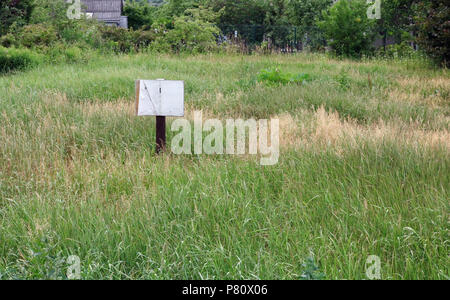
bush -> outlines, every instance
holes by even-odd
[[[416,25],[418,32],[418,36],[417,40],[421,48],[428,54],[438,63],[449,68],[450,66],[450,8],[448,5],[448,0],[434,0],[432,1],[424,1],[418,4],[418,14],[416,18]]]
[[[370,52],[372,48],[373,42],[375,37],[373,28],[375,24],[373,20],[367,18],[367,5],[365,0],[341,0],[323,13],[323,21],[318,22],[319,26],[323,31],[330,47],[334,50],[337,55],[351,57],[359,57]]]
[[[16,38],[13,34],[10,33],[5,35],[0,38],[0,46],[2,46],[8,48],[13,46],[17,46],[18,44],[18,42]]]
[[[57,33],[55,29],[52,25],[46,24],[34,24],[28,25],[23,27],[20,31],[17,38],[18,38],[20,45],[28,48],[41,47],[48,47],[52,45],[58,38]]]
[[[166,30],[161,27],[153,29],[159,33],[155,41],[151,46],[156,51],[170,51],[177,53],[181,52],[196,53],[200,53],[218,50],[216,39],[220,32],[218,28],[214,24],[198,19],[186,16],[176,17],[174,23],[174,28],[170,30]]]
[[[146,26],[151,27],[153,20],[153,16],[157,8],[148,4],[147,2],[143,2],[127,1],[124,10],[123,14],[128,17],[128,23],[129,27],[135,30],[139,29]]]
[[[100,26],[100,33],[103,40],[107,42],[105,44],[107,49],[111,50],[118,53],[122,53],[129,52],[134,49],[133,37],[132,32],[126,29],[117,27],[102,25],[104,26]]]
[[[97,27],[98,23],[94,20],[88,20],[83,19],[79,20],[68,20],[63,23],[58,24],[57,28],[58,34],[62,40],[66,43],[73,43],[86,42],[91,34],[98,31]]]
[[[67,62],[72,63],[80,62],[83,61],[83,52],[79,47],[75,46],[71,46],[67,48],[66,48],[64,52],[64,56]]]
[[[412,48],[410,44],[406,42],[403,42],[399,44],[388,45],[385,50],[381,47],[377,53],[378,56],[397,59],[398,58],[413,58],[419,56],[420,54]]]
[[[138,30],[132,33],[133,38],[132,36],[134,46],[136,50],[147,48],[156,38],[156,34],[154,31],[150,30],[145,31],[143,30]]]
[[[42,62],[42,56],[32,51],[27,49],[23,49],[9,48],[0,47],[0,73],[5,73],[16,70],[23,70],[27,68],[35,66]]]
[[[93,52],[88,48],[86,49],[77,45],[69,45],[62,43],[56,43],[53,47],[46,49],[45,54],[45,58],[47,62],[52,63],[61,63],[63,62],[70,63],[87,62],[90,58]]]

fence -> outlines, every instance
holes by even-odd
[[[256,47],[263,45],[269,50],[274,50],[282,52],[294,52],[301,51],[306,47],[317,48],[326,44],[319,32],[313,28],[309,30],[305,31],[299,27],[291,25],[271,25],[249,24],[219,24],[218,26],[224,35],[220,37],[220,43],[228,42],[241,45],[250,51]]]

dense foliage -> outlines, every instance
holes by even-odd
[[[128,18],[128,23],[129,27],[133,29],[137,29],[145,27],[149,27],[153,23],[154,19],[155,11],[157,10],[155,6],[146,5],[140,2],[129,2],[124,8],[124,13]]]
[[[130,30],[103,26],[94,20],[69,20],[66,16],[68,4],[61,0],[5,0],[0,3],[0,45],[7,47],[19,47],[34,48],[44,52],[50,49],[73,48],[120,52],[144,51],[185,52],[202,52],[223,49],[237,51],[259,51],[266,53],[276,50],[289,51],[296,49],[324,50],[329,46],[336,54],[353,57],[375,54],[373,45],[383,46],[383,56],[391,53],[411,55],[410,44],[416,43],[438,62],[447,64],[449,53],[449,12],[448,1],[412,0],[382,0],[380,20],[372,20],[367,17],[367,0],[341,0],[336,3],[332,0],[175,0],[161,1],[127,0],[123,13],[128,16]],[[400,45],[387,47],[392,41]]]
[[[201,17],[202,11],[201,9],[191,9],[187,15],[176,17],[173,23],[173,28],[170,30],[159,29],[157,37],[151,48],[158,51],[172,51],[177,53],[182,52],[186,52],[197,53],[211,51],[217,48],[216,37],[220,33],[218,28],[207,20]]]
[[[373,42],[373,29],[374,21],[365,17],[368,7],[365,0],[341,0],[333,6],[328,9],[323,15],[323,21],[319,22],[320,27],[329,41],[330,47],[339,55],[354,57],[369,53]]]
[[[0,47],[0,74],[16,70],[20,70],[36,65],[41,61],[41,57],[34,52],[27,49],[16,49],[12,48],[8,49],[9,48]]]
[[[419,13],[416,17],[418,34],[418,41],[421,47],[433,58],[439,63],[448,67],[450,67],[450,9],[448,0],[433,0],[435,1],[428,2],[424,1],[419,4]]]
[[[0,3],[0,35],[7,33],[10,27],[15,26],[20,26],[25,24],[29,22],[30,16],[33,10],[34,6],[34,0],[2,0]]]

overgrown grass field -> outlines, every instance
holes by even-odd
[[[240,56],[236,55],[169,56],[141,55],[98,57],[86,63],[41,66],[25,72],[2,75],[0,79],[0,279],[66,278],[67,256],[80,256],[82,279],[301,279],[305,277],[332,279],[366,279],[366,259],[371,255],[380,256],[382,279],[449,279],[449,249],[450,133],[450,75],[448,70],[435,69],[418,60],[382,60],[360,61],[334,60],[321,55]],[[184,80],[186,85],[186,117],[191,118],[193,110],[203,110],[204,118],[280,118],[280,160],[276,166],[260,166],[258,156],[179,156],[168,153],[158,156],[154,154],[155,119],[134,117],[134,80],[155,78]],[[295,74],[307,74],[308,80],[302,83],[272,84],[259,80],[258,73],[268,69]],[[168,141],[175,134],[168,131]]]

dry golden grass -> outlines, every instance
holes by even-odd
[[[403,77],[397,80],[397,81],[401,87],[403,87],[409,89],[413,88],[414,89],[421,88],[444,89],[449,89],[450,87],[450,78],[442,77],[425,78],[417,77]]]
[[[71,180],[70,176],[75,164],[80,164],[81,150],[63,139],[72,136],[77,132],[83,135],[87,135],[86,128],[81,128],[74,124],[65,124],[58,118],[46,111],[44,107],[53,106],[58,112],[70,108],[75,108],[81,110],[88,117],[98,114],[108,115],[112,118],[118,115],[134,116],[134,102],[121,100],[113,103],[90,102],[76,103],[70,102],[64,94],[54,93],[46,93],[41,104],[36,105],[35,109],[25,112],[36,120],[30,125],[35,136],[30,136],[23,121],[14,121],[14,126],[8,115],[3,113],[2,117],[4,126],[0,127],[0,139],[3,143],[3,149],[13,149],[29,147],[28,151],[15,151],[22,156],[21,163],[30,165],[18,169],[29,174],[22,174],[27,178],[32,175],[51,173],[56,169],[65,168],[68,174],[67,183]],[[313,112],[304,109],[295,117],[288,113],[273,116],[272,119],[278,119],[280,123],[280,149],[335,149],[337,153],[356,147],[363,141],[380,144],[386,141],[417,148],[424,147],[431,149],[443,148],[450,152],[450,134],[448,130],[424,130],[417,124],[412,122],[406,123],[399,120],[388,122],[381,120],[371,125],[362,125],[351,119],[342,119],[337,112],[328,112],[322,107]],[[38,141],[55,132],[58,132],[53,143],[64,145],[66,155],[64,159],[52,152],[51,145],[44,143],[34,143],[30,145],[32,139]],[[215,118],[224,121],[221,117],[208,110],[202,110],[203,120]],[[192,122],[195,109],[191,105],[187,105],[185,117]],[[110,161],[100,148],[97,154],[105,161]],[[38,153],[47,153],[55,158],[50,160]],[[219,93],[215,95],[219,101],[223,101],[223,95]],[[436,80],[436,84],[448,83],[444,80]]]
[[[342,120],[337,112],[327,112],[322,106],[314,114],[308,123],[302,122],[299,125],[290,115],[284,115],[280,117],[280,145],[287,147],[293,147],[336,148],[339,152],[345,149],[350,149],[357,146],[359,142],[364,141],[379,144],[385,141],[396,143],[400,145],[408,145],[414,147],[426,147],[432,149],[443,148],[450,152],[450,132],[446,130],[428,130],[420,129],[420,125],[414,123],[406,124],[400,121],[388,123],[381,120],[374,124],[367,126],[361,125],[352,119]]]
[[[432,107],[436,107],[450,103],[449,94],[450,96],[450,79],[445,77],[424,78],[414,77],[402,77],[397,80],[399,88],[395,88],[391,90],[387,91],[389,100],[404,102],[417,102],[426,104]]]
[[[101,114],[107,113],[110,114],[125,114],[129,116],[135,115],[135,103],[131,101],[125,101],[122,99],[113,103],[109,102],[103,103],[96,102],[79,104],[82,111],[88,115]]]
[[[49,231],[51,226],[50,225],[48,219],[35,219],[33,225],[28,225],[27,228],[27,232],[30,238],[38,237],[43,235],[43,233],[45,233]]]
[[[279,127],[280,137],[280,148],[287,147],[285,148],[295,147],[300,137],[300,129],[298,120],[291,115],[287,113],[279,115],[275,116],[274,115],[273,119],[279,119],[279,123],[280,129]]]

